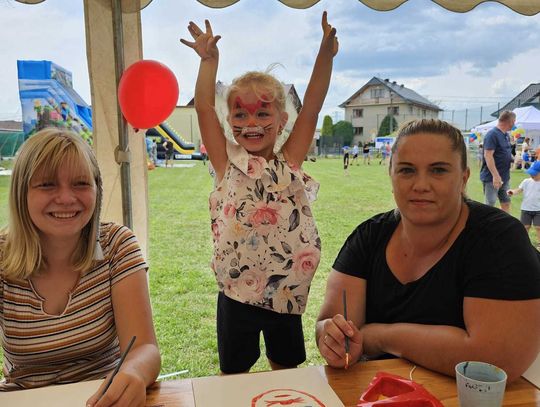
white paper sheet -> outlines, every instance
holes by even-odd
[[[103,380],[96,380],[63,385],[53,386],[48,386],[34,389],[5,392],[0,392],[0,406],[33,407],[84,407],[86,402],[90,396],[96,392]]]
[[[536,359],[533,363],[529,368],[522,376],[533,384],[540,389],[540,354],[539,354]]]
[[[304,407],[345,407],[316,367],[302,368],[224,376],[216,376],[192,379],[195,402],[196,407],[278,407],[283,406]]]

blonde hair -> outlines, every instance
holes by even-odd
[[[250,71],[234,79],[228,89],[226,98],[228,106],[230,103],[230,96],[235,92],[247,89],[253,91],[258,98],[265,101],[273,103],[280,112],[285,111],[286,101],[286,97],[283,84],[272,75],[267,72]]]
[[[30,218],[27,201],[29,186],[33,176],[39,174],[48,177],[54,178],[61,166],[68,166],[72,168],[81,167],[90,174],[96,185],[96,205],[90,221],[83,229],[80,237],[71,259],[75,272],[84,273],[90,269],[96,253],[96,241],[99,231],[99,218],[102,190],[102,180],[96,159],[91,148],[81,137],[70,131],[57,128],[46,128],[36,133],[22,145],[15,160],[12,173],[9,198],[9,219],[8,226],[3,231],[5,240],[0,258],[0,270],[4,277],[15,279],[25,279],[40,272],[46,264],[41,248],[39,231]]]

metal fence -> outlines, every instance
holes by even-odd
[[[452,124],[456,127],[464,131],[468,131],[477,125],[495,120],[498,117],[491,115],[496,112],[502,107],[500,103],[499,104],[487,105],[476,107],[467,108],[459,110],[444,110],[439,113],[439,118]]]
[[[24,142],[24,132],[0,132],[0,157],[13,157],[22,143]]]

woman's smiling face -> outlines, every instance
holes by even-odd
[[[69,165],[61,165],[54,176],[46,175],[46,171],[37,171],[30,181],[27,198],[28,211],[32,221],[42,236],[48,239],[78,239],[83,228],[88,224],[95,210],[97,190],[95,182],[90,172],[81,165],[74,168]]]

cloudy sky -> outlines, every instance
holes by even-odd
[[[180,87],[179,104],[186,104],[193,95],[199,59],[193,51],[180,43],[179,38],[190,38],[186,28],[190,20],[203,24],[205,17],[211,20],[215,34],[223,35],[220,44],[221,59],[218,77],[226,83],[247,70],[263,70],[275,62],[283,65],[272,72],[283,82],[293,83],[302,99],[321,37],[320,18],[323,10],[328,10],[329,22],[337,28],[341,50],[335,60],[332,82],[322,113],[339,120],[344,113],[338,106],[375,75],[402,83],[445,109],[478,109],[482,105],[496,108],[497,103],[504,104],[531,83],[540,83],[540,16],[522,16],[496,2],[487,2],[464,14],[449,12],[429,0],[410,0],[393,11],[385,12],[374,11],[356,0],[321,0],[315,6],[304,10],[292,9],[275,0],[242,0],[226,9],[210,9],[193,0],[154,0],[142,13],[144,57],[162,62],[175,71]],[[83,0],[48,0],[37,5],[26,5],[10,0],[0,0],[0,120],[20,119],[21,111],[18,95],[16,59],[49,59],[72,72],[75,90],[90,104],[90,94],[86,60]]]

